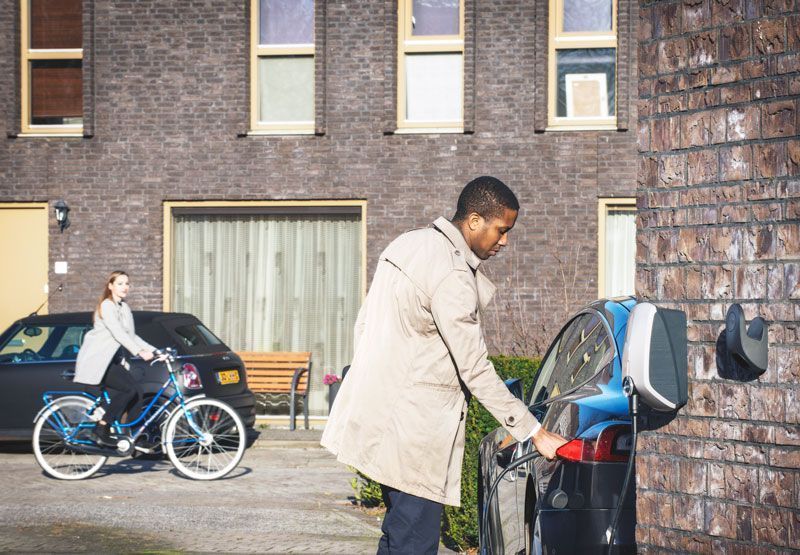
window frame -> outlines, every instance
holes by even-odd
[[[81,100],[83,124],[44,125],[32,124],[31,119],[31,73],[30,62],[38,60],[50,61],[59,60],[81,60],[81,71],[82,81],[86,69],[83,64],[84,48],[74,49],[34,49],[30,47],[30,27],[31,23],[30,0],[19,0],[20,12],[20,135],[33,136],[64,136],[83,137],[86,115],[83,94]],[[82,2],[82,15],[85,7]],[[83,19],[81,32],[83,37]]]
[[[260,45],[260,0],[250,0],[250,116],[249,135],[280,135],[307,134],[311,135],[315,134],[317,93],[316,86],[316,43],[317,39],[315,31],[314,42],[305,44],[265,45]],[[282,122],[264,123],[259,121],[260,104],[259,89],[259,59],[267,57],[284,57],[286,56],[296,56],[311,57],[313,64],[312,81],[313,101],[313,120],[306,122]],[[314,0],[314,27],[316,32],[317,2],[325,0]]]
[[[398,0],[397,73],[397,104],[396,133],[463,133],[465,124],[465,0],[459,0],[459,35],[427,35],[415,38],[412,32],[413,0]],[[462,59],[460,82],[461,98],[461,121],[444,121],[410,122],[406,121],[406,54],[421,54],[422,53],[436,54],[459,53]]]
[[[598,298],[606,298],[605,291],[606,249],[605,245],[606,239],[606,225],[608,214],[611,209],[630,211],[635,215],[637,210],[635,197],[610,197],[598,199]]]
[[[618,18],[619,0],[612,0],[612,29],[607,32],[563,32],[563,14],[564,0],[549,0],[548,65],[548,125],[547,130],[601,130],[617,128],[618,101],[618,87],[619,77],[618,72],[619,46],[617,22]],[[558,50],[581,49],[599,49],[612,47],[615,51],[615,110],[613,116],[588,118],[564,117],[557,116],[557,54]]]

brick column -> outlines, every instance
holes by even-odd
[[[668,426],[642,434],[637,463],[637,539],[641,552],[780,552],[800,546],[800,315],[800,75],[800,20],[798,0],[674,0],[639,2],[639,138],[637,289],[639,295],[688,312],[690,402]],[[724,326],[725,312],[734,301],[742,304],[748,320],[761,314],[771,326],[769,368],[758,380],[723,379],[717,366],[715,344]]]

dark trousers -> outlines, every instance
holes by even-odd
[[[130,421],[138,415],[139,402],[142,397],[142,391],[137,381],[132,377],[131,373],[119,364],[112,363],[107,370],[102,382],[109,394],[111,401],[105,408],[106,412],[103,419],[110,424],[121,418],[124,413],[128,411]]]
[[[413,555],[436,554],[438,550],[443,505],[439,503],[409,494],[387,486],[381,485],[383,501],[387,509],[381,529],[383,533],[378,546],[378,555],[397,555],[404,554]]]

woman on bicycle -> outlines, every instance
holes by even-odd
[[[104,384],[112,400],[105,409],[105,413],[99,422],[95,432],[99,443],[106,446],[116,446],[109,426],[129,409],[137,405],[142,396],[141,388],[129,372],[130,365],[126,359],[123,347],[132,355],[138,356],[147,362],[154,358],[156,349],[135,334],[133,314],[125,301],[130,288],[129,276],[124,272],[115,270],[109,276],[93,316],[94,326],[86,335],[77,357],[74,382],[91,385]]]

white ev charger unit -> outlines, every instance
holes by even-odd
[[[634,387],[645,405],[657,411],[675,411],[685,405],[688,399],[687,344],[687,319],[683,311],[660,308],[650,303],[642,302],[634,307],[628,319],[624,350],[622,360],[622,378],[628,381],[628,387]]]

